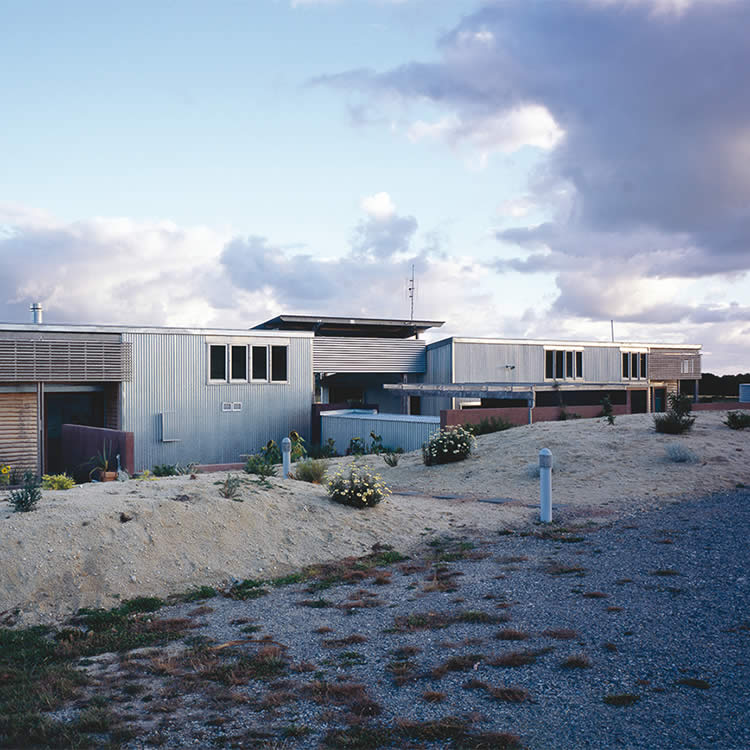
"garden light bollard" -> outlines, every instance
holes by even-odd
[[[286,437],[281,441],[282,459],[282,475],[285,480],[289,477],[290,467],[291,442],[290,438]]]
[[[539,453],[540,481],[540,520],[544,523],[548,523],[552,521],[551,493],[551,478],[553,459],[551,451],[544,447]]]

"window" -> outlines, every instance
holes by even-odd
[[[209,380],[214,381],[226,381],[226,345],[210,345],[210,361]]]
[[[647,353],[643,352],[622,352],[622,379],[639,380],[647,379],[648,375],[647,366]]]
[[[271,346],[271,380],[275,382],[287,382],[287,346]]]
[[[547,349],[545,352],[545,379],[583,379],[583,350],[557,350]]]
[[[247,381],[247,347],[243,345],[239,346],[234,345],[230,347],[231,355],[231,381]]]
[[[681,374],[693,374],[694,370],[693,364],[693,360],[686,359],[681,361],[681,369],[680,367]]]
[[[252,346],[252,380],[257,381],[266,381],[268,378],[268,352],[266,346]]]
[[[259,344],[249,345],[225,344],[210,344],[208,353],[209,365],[208,382],[213,384],[224,383],[270,382],[277,383],[288,383],[288,345]]]

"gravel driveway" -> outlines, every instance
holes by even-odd
[[[113,698],[141,735],[126,748],[200,746],[297,748],[458,747],[466,748],[523,747],[533,750],[599,748],[749,748],[750,744],[748,568],[749,490],[739,490],[672,505],[600,528],[533,527],[531,531],[442,539],[403,561],[373,568],[351,564],[321,572],[323,577],[267,590],[265,595],[242,601],[219,597],[162,609],[158,617],[193,620],[191,647],[172,644],[157,657],[151,651],[128,661],[129,696]],[[112,691],[122,681],[103,658],[88,669],[107,674]],[[252,672],[260,651],[271,659],[268,673]],[[133,669],[138,659],[150,659],[148,669]]]

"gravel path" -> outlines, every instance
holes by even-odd
[[[563,530],[538,526],[529,534],[511,533],[446,541],[373,573],[363,572],[364,579],[311,592],[306,582],[273,589],[257,599],[237,601],[219,597],[160,610],[159,617],[190,617],[200,626],[191,631],[217,646],[238,639],[269,637],[281,645],[287,665],[276,679],[237,681],[221,694],[184,679],[188,653],[173,645],[159,657],[168,665],[142,678],[149,703],[139,694],[118,703],[131,719],[141,716],[141,738],[128,742],[128,748],[201,746],[299,748],[336,747],[500,747],[500,739],[481,732],[511,732],[529,750],[603,748],[688,748],[738,750],[750,747],[750,613],[748,609],[748,530],[750,526],[750,490],[741,489],[672,505],[602,527]],[[254,655],[261,644],[248,642],[211,653]],[[525,666],[499,666],[496,659],[518,651]],[[92,665],[117,684],[116,674],[103,657]],[[429,742],[442,718],[442,737],[464,738]],[[167,707],[149,714],[155,700]]]

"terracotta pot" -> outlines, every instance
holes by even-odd
[[[99,480],[102,482],[115,481],[117,478],[117,471],[109,471],[105,472],[100,470],[99,475]]]

